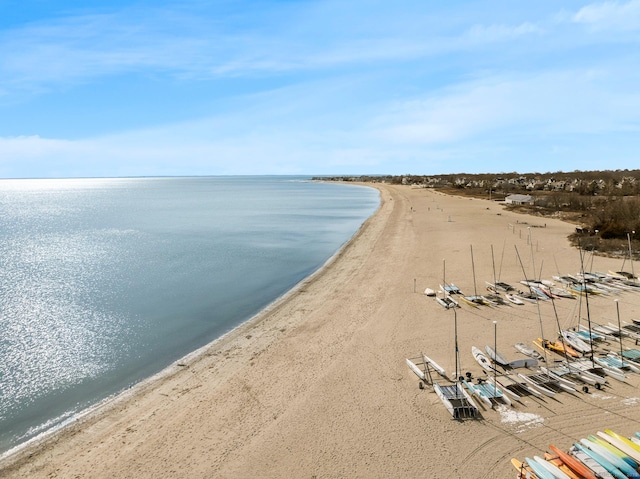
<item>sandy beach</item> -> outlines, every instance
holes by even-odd
[[[325,268],[245,325],[56,434],[0,463],[1,478],[330,478],[351,477],[491,478],[516,476],[509,458],[542,455],[551,443],[565,450],[575,441],[606,428],[628,435],[640,430],[640,374],[630,375],[625,383],[612,380],[604,390],[559,394],[554,398],[525,397],[512,408],[482,409],[481,420],[454,421],[431,388],[419,389],[417,379],[404,362],[422,352],[437,360],[448,372],[454,370],[454,314],[423,294],[425,287],[437,289],[444,276],[467,294],[486,294],[485,281],[493,281],[495,271],[501,281],[516,284],[526,277],[574,273],[580,271],[580,254],[566,241],[574,226],[557,220],[512,213],[493,201],[448,196],[437,191],[400,186],[380,185],[381,208]],[[461,371],[483,376],[470,352],[471,346],[494,345],[509,359],[524,358],[512,345],[530,342],[542,334],[556,338],[556,313],[562,328],[576,325],[579,316],[586,318],[584,302],[561,298],[554,302],[474,309],[464,305],[457,312]],[[620,319],[640,318],[640,292],[589,298],[591,320],[602,323],[617,322],[615,299],[619,299]],[[587,256],[587,269],[597,271],[620,270],[621,260]],[[606,345],[615,351],[617,342]]]

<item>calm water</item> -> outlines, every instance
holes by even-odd
[[[243,322],[322,265],[376,209],[380,201],[376,190],[353,186],[315,183],[289,177],[203,177],[181,178],[32,180],[0,180],[0,453],[60,423],[90,405],[149,376]]]

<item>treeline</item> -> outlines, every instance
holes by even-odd
[[[517,208],[527,208],[536,214],[559,216],[580,224],[579,232],[572,239],[577,242],[586,240],[592,248],[610,252],[626,248],[628,238],[639,247],[640,241],[635,239],[636,231],[640,238],[640,170],[605,170],[601,171],[587,171],[532,173],[523,174],[515,172],[503,173],[427,175],[381,175],[320,178],[325,180],[375,182],[430,188],[440,188],[446,192],[500,200],[511,194],[527,194],[532,196],[534,204]]]

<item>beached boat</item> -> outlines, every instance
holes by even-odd
[[[538,301],[538,297],[534,294],[530,292],[517,291],[516,297],[521,300],[527,302],[531,303],[535,303]]]
[[[496,384],[488,384],[481,382],[474,384],[470,381],[462,380],[463,385],[467,388],[469,392],[488,407],[492,407],[493,403],[492,401],[501,402],[510,406],[512,404],[508,397],[498,388]]]
[[[572,381],[566,377],[552,373],[544,367],[540,367],[540,374],[530,374],[525,377],[533,381],[538,385],[554,391],[560,391],[560,390],[571,393],[577,392],[577,388],[578,386],[576,382]]]
[[[636,349],[630,349],[628,348],[619,353],[615,352],[620,356],[627,361],[635,365],[640,367],[640,350]]]
[[[447,378],[447,375],[445,369],[443,368],[437,363],[434,360],[422,353],[423,362],[433,368],[438,374],[444,378]]]
[[[583,329],[579,328],[573,331],[578,337],[588,344],[600,342],[605,341],[606,338],[602,335],[590,330],[587,328]]]
[[[539,361],[544,362],[545,360],[543,356],[535,350],[531,348],[523,343],[517,343],[513,346],[516,350],[525,355],[535,359]]]
[[[547,294],[540,288],[536,286],[529,286],[530,290],[539,300],[546,301],[551,299],[551,296]]]
[[[435,295],[435,300],[442,306],[446,309],[450,309],[460,307],[458,302],[449,295],[445,293],[440,294],[442,295]]]
[[[559,332],[568,345],[578,352],[585,354],[591,353],[592,349],[590,345],[583,341],[575,332],[568,330],[563,330]]]
[[[601,358],[594,356],[593,359],[598,365],[602,367],[602,369],[607,376],[622,382],[626,381],[626,374],[620,369],[608,363],[612,362],[604,358]]]
[[[479,415],[479,411],[474,401],[465,390],[461,386],[459,382],[452,385],[440,385],[435,381],[433,386],[436,393],[445,407],[450,413],[454,419],[458,419],[477,418]]]
[[[482,296],[493,305],[505,305],[510,306],[508,302],[498,294],[489,294],[489,295]]]
[[[584,372],[574,368],[569,367],[565,362],[549,367],[540,366],[540,371],[551,376],[559,381],[566,381],[565,384],[574,388],[577,387],[576,381],[595,386],[595,385],[599,384],[602,379],[594,377],[589,373]]]
[[[552,341],[540,338],[537,338],[533,343],[541,349],[546,349],[554,352],[561,355],[566,355],[577,358],[582,355],[566,344],[561,341]]]
[[[493,366],[491,362],[488,358],[478,347],[472,346],[471,350],[474,358],[482,368],[482,369],[488,373],[493,374],[499,371]]]
[[[512,374],[502,374],[497,376],[487,375],[487,381],[492,384],[495,384],[505,392],[513,399],[520,401],[521,397],[525,395],[532,395],[542,399],[543,395],[538,391],[517,376]]]
[[[549,376],[545,376],[538,374],[530,375],[526,375],[519,373],[518,374],[519,377],[533,388],[539,392],[549,397],[555,397],[556,393],[552,390],[547,387],[552,380]]]
[[[406,363],[412,372],[414,372],[421,380],[426,382],[426,377],[425,372],[420,369],[417,364],[416,364],[412,361],[410,359],[406,358]]]
[[[488,290],[496,293],[501,292],[510,292],[515,291],[515,288],[509,284],[504,282],[496,281],[495,283],[485,282]]]
[[[484,349],[490,359],[495,363],[500,365],[501,366],[508,366],[509,362],[503,355],[496,351],[494,349],[487,345],[485,345]]]
[[[444,284],[440,284],[439,287],[445,294],[452,295],[461,295],[462,293],[460,289],[454,284],[453,283],[449,284],[445,283]]]
[[[609,359],[610,364],[625,372],[629,372],[640,373],[640,367],[632,362],[625,360],[621,357],[615,352],[609,352],[605,358]]]
[[[505,293],[505,298],[510,302],[517,305],[523,305],[525,304],[523,300],[517,295],[509,293]]]
[[[565,289],[560,288],[553,286],[545,288],[547,289],[550,295],[560,298],[575,299],[575,295]],[[545,291],[545,289],[542,290]]]
[[[597,295],[602,294],[602,291],[596,289],[590,286],[581,284],[575,284],[567,288],[576,294],[580,295],[584,295],[588,294],[593,295]]]
[[[602,326],[596,324],[592,324],[591,328],[581,324],[578,324],[578,329],[580,333],[586,335],[590,335],[594,341],[604,341],[616,339],[609,328],[600,327]]]
[[[614,377],[619,380],[620,376],[624,376],[623,382],[626,377],[626,373],[633,371],[629,367],[629,363],[618,358],[614,356],[610,356],[594,356],[593,359],[594,361],[604,368],[605,372],[610,375],[615,375]]]
[[[430,288],[426,288],[424,291],[424,294],[427,296],[432,297],[436,295],[436,291]]]
[[[589,384],[593,382],[595,383],[596,387],[607,384],[607,375],[602,367],[589,359],[583,358],[582,359],[572,360],[568,362],[566,361],[561,364],[567,367],[578,375],[585,382]]]
[[[479,411],[474,401],[458,381],[459,365],[459,353],[457,333],[457,314],[454,308],[454,327],[455,349],[455,372],[453,385],[441,385],[434,381],[433,386],[435,392],[445,407],[450,413],[454,419],[472,419],[480,416]]]

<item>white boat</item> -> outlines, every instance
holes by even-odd
[[[625,372],[630,371],[636,373],[640,373],[640,368],[632,362],[624,360],[623,357],[620,357],[619,353],[613,352],[609,352],[606,357],[611,359],[611,364]]]
[[[591,353],[592,349],[590,345],[584,342],[575,332],[567,330],[561,330],[561,335],[568,344],[573,348],[579,352],[584,354]]]
[[[586,325],[579,324],[578,327],[579,331],[577,332],[583,335],[591,335],[592,341],[603,341],[615,339],[615,337],[611,335],[611,331],[608,329],[606,333],[603,329],[596,330],[593,326],[590,330]]]
[[[562,298],[575,299],[575,296],[570,292],[565,289],[560,288],[551,286],[553,287],[548,287],[549,292],[553,295]]]
[[[505,298],[510,302],[517,305],[523,305],[525,304],[523,300],[517,295],[509,293],[505,293]]]
[[[448,295],[457,294],[462,294],[459,288],[454,284],[447,284],[445,283],[444,285],[440,284],[439,287],[445,294],[450,294]]]
[[[438,374],[444,378],[447,378],[447,375],[444,368],[443,368],[437,363],[434,360],[427,356],[423,353],[422,355],[424,364],[427,364],[433,368]]]
[[[540,367],[540,371],[553,377],[559,380],[566,380],[572,383],[571,387],[577,386],[577,384],[569,379],[568,378],[574,379],[594,386],[599,383],[593,378],[588,375],[583,373],[579,370],[568,367],[566,364],[557,364],[550,368]]]
[[[603,368],[599,365],[597,365],[589,359],[579,359],[561,363],[577,375],[585,382],[588,384],[598,385],[603,385],[607,384],[606,374]]]
[[[573,379],[578,379],[571,376],[570,377],[571,371],[564,366],[554,367],[556,366],[550,368],[540,367],[541,372],[557,382],[557,386],[564,390],[568,392],[576,392],[576,388],[578,387],[578,384],[570,379],[568,378],[571,377]]]
[[[483,354],[481,350],[474,346],[470,349],[472,350],[472,354],[474,358],[482,368],[485,371],[492,374],[498,372],[495,368],[491,363],[485,354]]]
[[[516,343],[514,346],[515,349],[524,354],[541,362],[545,361],[544,357],[537,351],[523,343]]]
[[[547,378],[542,378],[541,375],[533,375],[529,376],[519,373],[517,374],[522,380],[526,382],[532,387],[541,393],[549,397],[555,397],[556,393],[550,389],[545,386],[551,381]]]
[[[455,383],[452,385],[440,385],[434,381],[434,390],[454,419],[458,419],[475,418],[479,416],[479,411],[474,401],[459,383]]]
[[[457,380],[459,369],[459,352],[457,336],[457,316],[455,308],[454,310],[455,347],[455,376],[453,385],[441,385],[434,381],[433,386],[435,392],[443,404],[450,413],[454,419],[476,418],[480,415],[479,411],[473,400],[462,386]]]
[[[501,376],[500,380],[498,380],[492,376],[487,376],[487,382],[497,387],[501,388],[504,393],[505,393],[513,399],[519,401],[521,400],[521,395],[512,390],[516,387],[520,389],[526,389],[520,384],[515,384],[511,383],[509,384],[505,384],[504,378]]]
[[[626,380],[626,376],[624,372],[620,369],[615,366],[612,361],[606,357],[605,358],[595,357],[594,355],[594,361],[603,367],[604,372],[609,376],[615,379],[623,382]]]
[[[441,295],[436,295],[435,298],[438,303],[446,309],[450,309],[459,307],[459,303],[448,294],[444,293]]]
[[[426,288],[424,291],[424,294],[427,296],[431,297],[436,295],[436,291],[430,288]]]
[[[492,408],[492,400],[502,402],[511,407],[512,404],[510,400],[504,392],[499,388],[495,382],[488,384],[484,382],[478,382],[477,385],[463,379],[463,383],[468,390],[486,405]]]
[[[496,351],[494,349],[487,345],[485,345],[484,349],[487,354],[494,362],[494,363],[498,364],[502,366],[505,366],[509,364],[509,362],[503,355]]]
[[[578,337],[588,344],[593,343],[605,341],[605,337],[592,331],[580,329],[579,327],[577,331],[573,331]]]
[[[422,371],[420,369],[414,362],[407,358],[406,362],[409,367],[422,381],[426,381],[425,373]]]
[[[515,288],[507,283],[497,281],[494,283],[485,282],[487,286],[487,289],[496,293],[500,291],[505,292],[510,292],[515,290]]]

